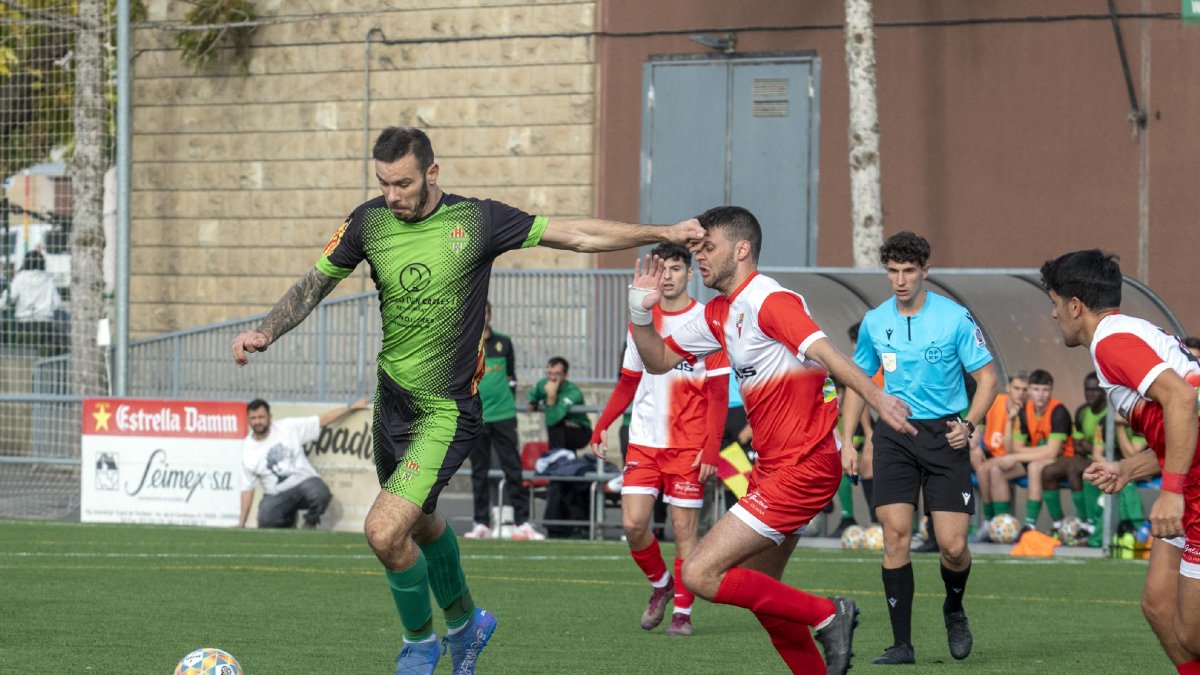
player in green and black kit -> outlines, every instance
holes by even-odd
[[[494,616],[474,605],[461,567],[457,539],[436,510],[437,496],[477,443],[483,422],[477,384],[482,371],[481,337],[492,261],[505,251],[540,245],[586,252],[617,250],[669,240],[696,248],[705,233],[694,218],[666,228],[585,218],[567,219],[536,217],[501,203],[444,193],[437,182],[439,171],[429,139],[420,129],[391,126],[380,134],[373,149],[374,165],[382,196],[358,206],[334,234],[316,265],[282,297],[258,328],[239,335],[232,344],[236,364],[247,364],[246,353],[262,351],[295,326],[365,258],[378,291],[383,322],[374,423],[374,453],[381,489],[363,526],[369,543],[384,568],[404,629],[404,647],[397,658],[397,673],[433,673],[441,651],[433,631],[430,589],[445,614],[454,673],[470,673],[497,624]]]

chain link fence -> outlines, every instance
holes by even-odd
[[[79,507],[79,453],[82,395],[107,392],[108,377],[107,351],[96,337],[110,306],[103,297],[104,203],[113,201],[104,177],[114,162],[114,4],[105,0],[1,0],[0,5],[0,239],[0,517],[77,518]]]

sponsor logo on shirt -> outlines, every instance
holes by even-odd
[[[897,368],[897,355],[893,352],[885,352],[880,354],[883,368],[886,372],[895,372]]]
[[[401,270],[399,277],[399,283],[406,291],[413,292],[417,292],[428,288],[432,280],[432,272],[425,264],[417,262],[409,264]]]

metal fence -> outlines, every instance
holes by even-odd
[[[168,334],[130,343],[130,393],[138,397],[233,399],[261,396],[270,400],[319,401],[349,400],[375,389],[375,359],[381,338],[381,322],[376,294],[371,292],[323,302],[305,321],[242,370],[233,366],[230,351],[232,340],[239,333],[259,325],[263,315]],[[626,325],[625,292],[628,273],[622,270],[496,270],[491,283],[494,329],[511,337],[517,354],[518,380],[528,386],[542,377],[547,358],[561,355],[571,363],[570,379],[581,383],[614,381],[618,375]],[[46,371],[37,380],[58,387],[60,382]]]

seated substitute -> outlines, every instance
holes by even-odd
[[[586,412],[571,412],[572,406],[584,404],[583,394],[577,386],[568,380],[569,362],[560,355],[550,358],[547,364],[547,377],[539,381],[529,393],[529,411],[535,411],[541,408],[544,412],[549,449],[564,448],[578,450],[588,445],[592,432],[591,424]]]
[[[251,506],[256,482],[261,482],[264,494],[258,508],[258,528],[294,528],[299,510],[305,510],[304,528],[316,528],[332,497],[330,490],[307,458],[302,445],[317,439],[322,428],[343,418],[355,411],[371,409],[371,397],[365,397],[352,404],[325,412],[319,416],[284,418],[273,421],[269,405],[265,400],[255,399],[247,405],[250,434],[244,439],[242,457],[243,475],[240,517],[237,527],[245,527]]]
[[[999,513],[993,500],[989,479],[992,469],[1013,446],[1013,440],[1019,430],[1018,415],[1025,405],[1029,391],[1029,372],[1019,371],[1010,376],[1004,393],[997,396],[986,416],[980,443],[971,449],[971,463],[978,480],[984,519],[983,523],[977,534],[976,541],[988,541],[991,519]]]

